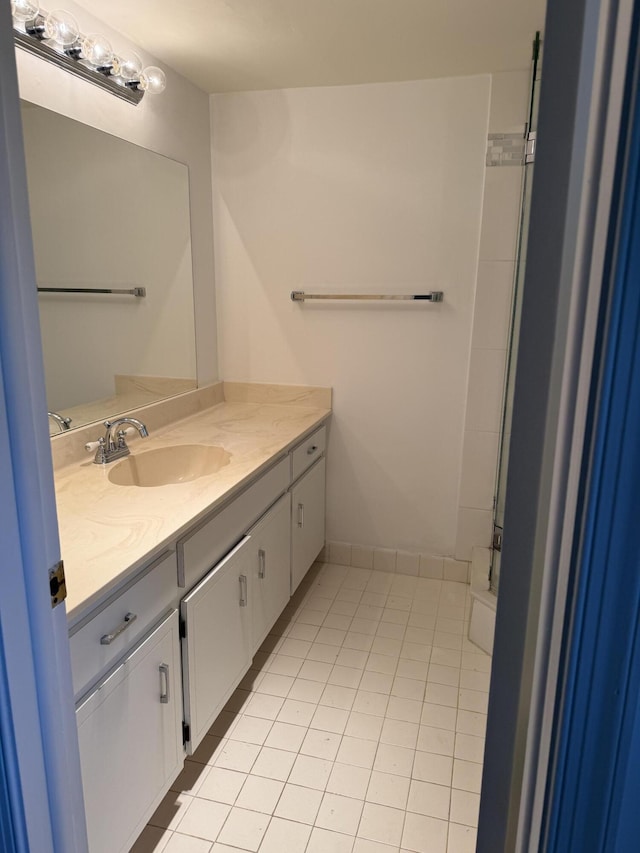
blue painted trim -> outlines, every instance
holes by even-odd
[[[574,593],[567,616],[566,671],[562,701],[557,710],[557,741],[555,771],[549,790],[546,851],[573,852],[638,850],[640,831],[637,770],[640,764],[640,288],[640,114],[638,44],[640,3],[636,3],[630,53],[633,65],[628,72],[626,103],[627,127],[622,128],[617,187],[610,242],[610,285],[605,289],[609,304],[605,306],[601,371],[595,377],[592,398],[592,420],[595,425],[592,452],[584,459],[584,523],[575,551]]]

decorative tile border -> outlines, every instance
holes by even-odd
[[[522,133],[490,133],[488,137],[486,159],[486,166],[522,166],[524,162],[525,145],[525,141]]]
[[[466,583],[470,582],[470,563],[452,558],[399,550],[372,547],[342,542],[327,542],[318,559],[335,564],[378,571],[393,572],[399,574]]]

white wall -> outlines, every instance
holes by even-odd
[[[21,97],[27,100],[182,162],[189,167],[198,381],[204,383],[218,378],[217,355],[215,336],[216,321],[213,264],[211,197],[211,169],[208,95],[166,66],[162,66],[167,75],[167,88],[161,96],[146,95],[138,106],[133,106],[21,50],[16,50]],[[75,15],[83,32],[100,32],[109,38],[117,51],[133,50],[143,58],[144,64],[162,65],[159,61],[128,41],[101,21],[70,0],[64,7]]]
[[[334,386],[334,405],[328,461],[327,539],[437,554],[454,553],[473,308],[476,281],[490,87],[489,76],[401,83],[233,94],[212,96],[214,223],[220,368],[225,379],[290,382]],[[375,305],[291,303],[290,290],[399,293],[443,289],[444,304]]]

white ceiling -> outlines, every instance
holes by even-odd
[[[501,71],[527,67],[531,54],[531,43],[536,30],[543,28],[545,0],[79,0],[79,4],[203,89],[212,92],[394,81]]]

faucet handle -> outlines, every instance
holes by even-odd
[[[106,444],[104,437],[100,437],[98,440],[85,443],[85,450],[88,452],[96,451],[94,462],[98,464],[103,464],[106,460],[105,448]]]

